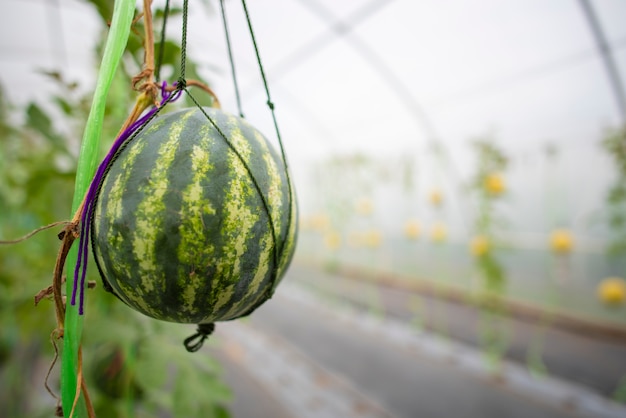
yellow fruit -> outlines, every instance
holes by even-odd
[[[367,198],[362,198],[357,202],[356,209],[357,213],[358,213],[365,216],[370,215],[373,211],[373,205],[371,200]]]
[[[492,195],[495,196],[502,194],[506,189],[506,187],[503,179],[500,175],[495,173],[491,173],[486,176],[484,182],[484,187],[487,192]]]
[[[565,229],[557,229],[551,233],[550,238],[550,247],[553,252],[559,254],[566,254],[570,252],[573,248],[574,244],[574,240],[571,232]]]
[[[437,223],[432,227],[431,232],[431,239],[433,242],[440,243],[445,241],[447,237],[447,229],[445,225],[441,223]]]
[[[431,204],[436,207],[440,206],[443,202],[443,196],[441,192],[437,189],[433,189],[429,195],[429,199]]]
[[[470,251],[472,255],[476,257],[480,257],[485,255],[489,252],[491,248],[491,244],[489,239],[484,236],[480,235],[475,237],[474,237],[470,243]]]
[[[615,306],[622,305],[626,298],[626,282],[624,279],[616,277],[605,278],[598,286],[597,291],[599,299],[607,305]]]
[[[419,222],[416,220],[410,219],[405,223],[404,230],[404,234],[406,238],[411,239],[416,239],[419,237],[421,230]]]
[[[328,231],[324,236],[324,242],[326,247],[331,250],[335,250],[339,248],[341,244],[341,238],[340,234],[334,231]]]

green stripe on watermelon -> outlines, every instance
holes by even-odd
[[[186,323],[201,323],[232,319],[248,313],[272,295],[273,287],[282,277],[293,255],[297,230],[295,197],[289,188],[284,164],[262,135],[244,120],[213,109],[205,109],[236,150],[237,155],[198,109],[189,109],[159,116],[130,142],[111,165],[97,198],[92,239],[95,257],[103,277],[123,301],[144,314],[163,320]],[[259,190],[263,194],[271,219],[266,211]],[[277,251],[276,266],[273,251],[275,243]],[[276,244],[270,226],[274,223]]]
[[[216,211],[212,202],[203,195],[203,190],[208,184],[214,165],[210,163],[210,155],[208,150],[211,145],[211,140],[201,133],[197,144],[192,147],[190,158],[192,178],[188,185],[182,190],[180,214],[180,224],[179,228],[180,240],[176,255],[183,265],[193,266],[196,260],[210,260],[215,250],[215,244],[210,242],[203,236],[193,232],[202,230],[205,226],[203,217],[215,215]],[[203,292],[202,282],[198,281],[194,286],[193,280],[188,286],[184,281],[178,285],[184,290],[182,296],[183,302],[182,311],[187,314],[195,314],[195,301],[207,297],[207,292]],[[178,276],[184,278],[186,274],[198,274],[194,271],[185,273],[183,266],[179,266]]]

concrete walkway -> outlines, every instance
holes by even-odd
[[[547,317],[543,324],[514,317],[502,317],[499,322],[507,337],[505,355],[507,359],[520,365],[526,366],[530,357],[537,366],[543,366],[547,374],[585,386],[606,397],[611,397],[626,374],[626,341],[605,336],[591,335],[570,331],[553,326]],[[449,339],[477,348],[481,346],[480,336],[484,318],[479,309],[475,306],[410,292],[399,288],[374,284],[370,281],[350,278],[295,263],[291,268],[284,283],[298,283],[312,290],[325,299],[333,300],[369,311],[378,311],[386,317],[397,319],[405,323],[418,322],[421,327]]]
[[[232,409],[235,418],[294,417],[330,418],[339,417],[513,417],[626,417],[626,408],[617,405],[581,386],[553,378],[534,378],[523,368],[507,362],[496,375],[487,365],[481,353],[468,346],[445,340],[426,332],[419,333],[402,321],[378,318],[343,306],[331,305],[294,284],[287,282],[282,284],[276,296],[246,320],[219,324],[215,337],[220,341],[218,355],[225,367],[236,396]]]

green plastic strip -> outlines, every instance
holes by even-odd
[[[106,99],[114,76],[126,47],[135,10],[135,0],[116,0],[109,33],[106,42],[91,108],[86,125],[81,146],[77,169],[75,188],[72,206],[72,216],[79,207],[93,177],[98,160]],[[69,417],[75,397],[77,384],[77,369],[78,351],[82,334],[83,318],[78,315],[78,306],[72,306],[68,302],[66,311],[63,346],[61,373],[61,393],[64,416]],[[75,265],[77,260],[77,245],[74,245],[66,261],[66,274],[68,278],[73,278]],[[79,418],[86,417],[86,409],[82,396],[72,418]],[[68,279],[66,285],[66,294],[71,296],[73,280]]]

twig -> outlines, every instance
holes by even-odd
[[[58,344],[57,346],[56,340],[60,338],[58,334],[58,329],[56,329],[51,332],[50,339],[54,349],[54,357],[49,367],[44,381],[44,385],[49,394],[57,400],[57,406],[61,405],[60,404],[61,400],[54,392],[50,387],[48,383],[49,378],[54,367],[58,359],[59,355]]]
[[[14,244],[19,243],[28,239],[38,233],[45,230],[61,225],[66,225],[70,223],[70,221],[59,221],[40,227],[21,237],[17,239],[11,240],[0,240],[0,245],[5,244]]]
[[[87,413],[89,418],[96,418],[95,413],[88,391],[83,372],[82,351],[82,347],[79,347],[78,352],[77,380],[80,381],[80,385],[77,385],[76,392],[69,418],[72,418],[79,400],[81,391],[84,397]]]
[[[132,79],[132,85],[135,90],[145,93],[151,98],[154,105],[158,105],[157,99],[158,91],[158,86],[154,81],[155,64],[154,61],[154,44],[153,23],[151,9],[152,0],[144,0],[143,5],[144,9],[143,13],[144,23],[144,69]]]
[[[82,371],[82,349],[83,348],[79,347],[78,352],[78,363],[77,376],[77,380],[82,383],[76,385],[76,390],[74,399],[70,413],[69,418],[73,418],[76,407],[77,406],[83,384],[82,385],[83,380]]]
[[[144,0],[143,4],[144,8],[144,22],[145,44],[144,48],[145,58],[144,67],[150,71],[147,82],[152,84],[154,81],[154,72],[155,68],[154,59],[154,44],[153,23],[151,10],[152,0]]]

